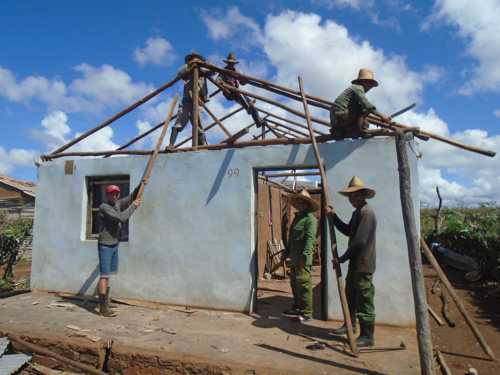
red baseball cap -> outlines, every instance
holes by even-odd
[[[119,187],[115,185],[108,185],[106,188],[106,193],[113,193],[117,192],[120,193],[121,191]]]

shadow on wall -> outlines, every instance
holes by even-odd
[[[230,149],[226,154],[222,162],[218,172],[216,176],[206,202],[207,206],[213,198],[217,193],[221,185],[225,175],[228,167],[234,155],[235,150],[234,149]]]
[[[95,268],[83,284],[81,288],[79,289],[78,293],[79,295],[83,295],[87,293],[90,287],[97,279],[99,275],[99,265],[97,264]]]

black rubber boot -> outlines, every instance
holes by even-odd
[[[101,316],[108,317],[114,317],[118,314],[109,309],[109,305],[107,299],[107,294],[99,294],[99,312]]]
[[[338,328],[333,330],[331,333],[334,335],[347,335],[347,327],[345,323],[340,327]],[[353,333],[356,333],[357,331],[357,320],[355,315],[353,316],[351,316],[351,321],[353,329]]]
[[[371,325],[361,325],[361,333],[359,337],[357,338],[356,343],[358,347],[358,348],[363,347],[369,347],[374,346],[375,343],[374,338],[374,324],[369,324]]]

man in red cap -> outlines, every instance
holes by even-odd
[[[99,302],[99,311],[102,316],[109,317],[116,316],[116,313],[110,310],[109,305],[109,279],[112,274],[116,274],[118,270],[118,248],[122,226],[130,217],[135,210],[141,204],[140,199],[137,200],[138,186],[131,195],[120,199],[120,188],[115,185],[107,185],[106,192],[107,202],[101,204],[99,208],[99,215],[101,228],[98,239],[98,245],[100,276],[98,284]]]

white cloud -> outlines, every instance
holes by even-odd
[[[15,148],[7,151],[4,147],[0,146],[0,174],[8,174],[13,171],[16,166],[32,166],[35,160],[36,152],[32,150],[22,149]]]
[[[466,0],[436,0],[433,13],[424,24],[422,28],[427,29],[434,23],[442,21],[455,27],[460,37],[465,40],[467,53],[476,60],[477,64],[472,71],[472,75],[461,89],[461,93],[468,95],[481,90],[500,92],[500,56],[500,46],[498,42],[498,36],[500,32],[500,2],[496,0],[484,0],[477,2]]]
[[[152,37],[147,39],[146,44],[143,48],[136,48],[133,55],[134,60],[140,64],[140,65],[144,65],[148,63],[167,66],[173,63],[176,57],[173,47],[169,41],[161,37]]]
[[[134,82],[127,73],[110,65],[103,65],[99,67],[94,67],[88,64],[81,64],[74,69],[82,76],[67,84],[58,78],[51,79],[41,76],[28,76],[18,80],[10,70],[0,66],[0,96],[12,102],[27,104],[34,100],[47,104],[48,110],[61,109],[67,112],[99,112],[104,109],[119,105],[130,104],[135,100],[152,90],[152,86],[142,82]]]
[[[70,149],[73,151],[99,151],[114,150],[120,147],[115,143],[112,140],[114,133],[112,127],[106,127],[93,134],[87,138],[81,141]],[[81,135],[81,133],[75,133],[75,138]]]
[[[374,0],[311,0],[312,3],[318,5],[325,6],[331,9],[334,8],[342,8],[349,7],[354,9],[358,9],[370,7],[374,6]]]
[[[226,40],[236,35],[238,35],[240,42],[244,39],[246,43],[254,44],[258,42],[260,38],[260,29],[257,23],[252,19],[246,16],[242,15],[237,7],[234,6],[229,8],[225,14],[219,10],[213,11],[201,10],[201,16],[203,21],[207,27],[211,38],[215,40]]]
[[[500,118],[500,109],[498,109],[493,112],[495,117]]]
[[[42,119],[41,124],[43,129],[44,141],[48,146],[49,149],[55,148],[62,145],[66,142],[66,137],[72,131],[67,122],[68,118],[65,112],[59,111],[54,111]]]

